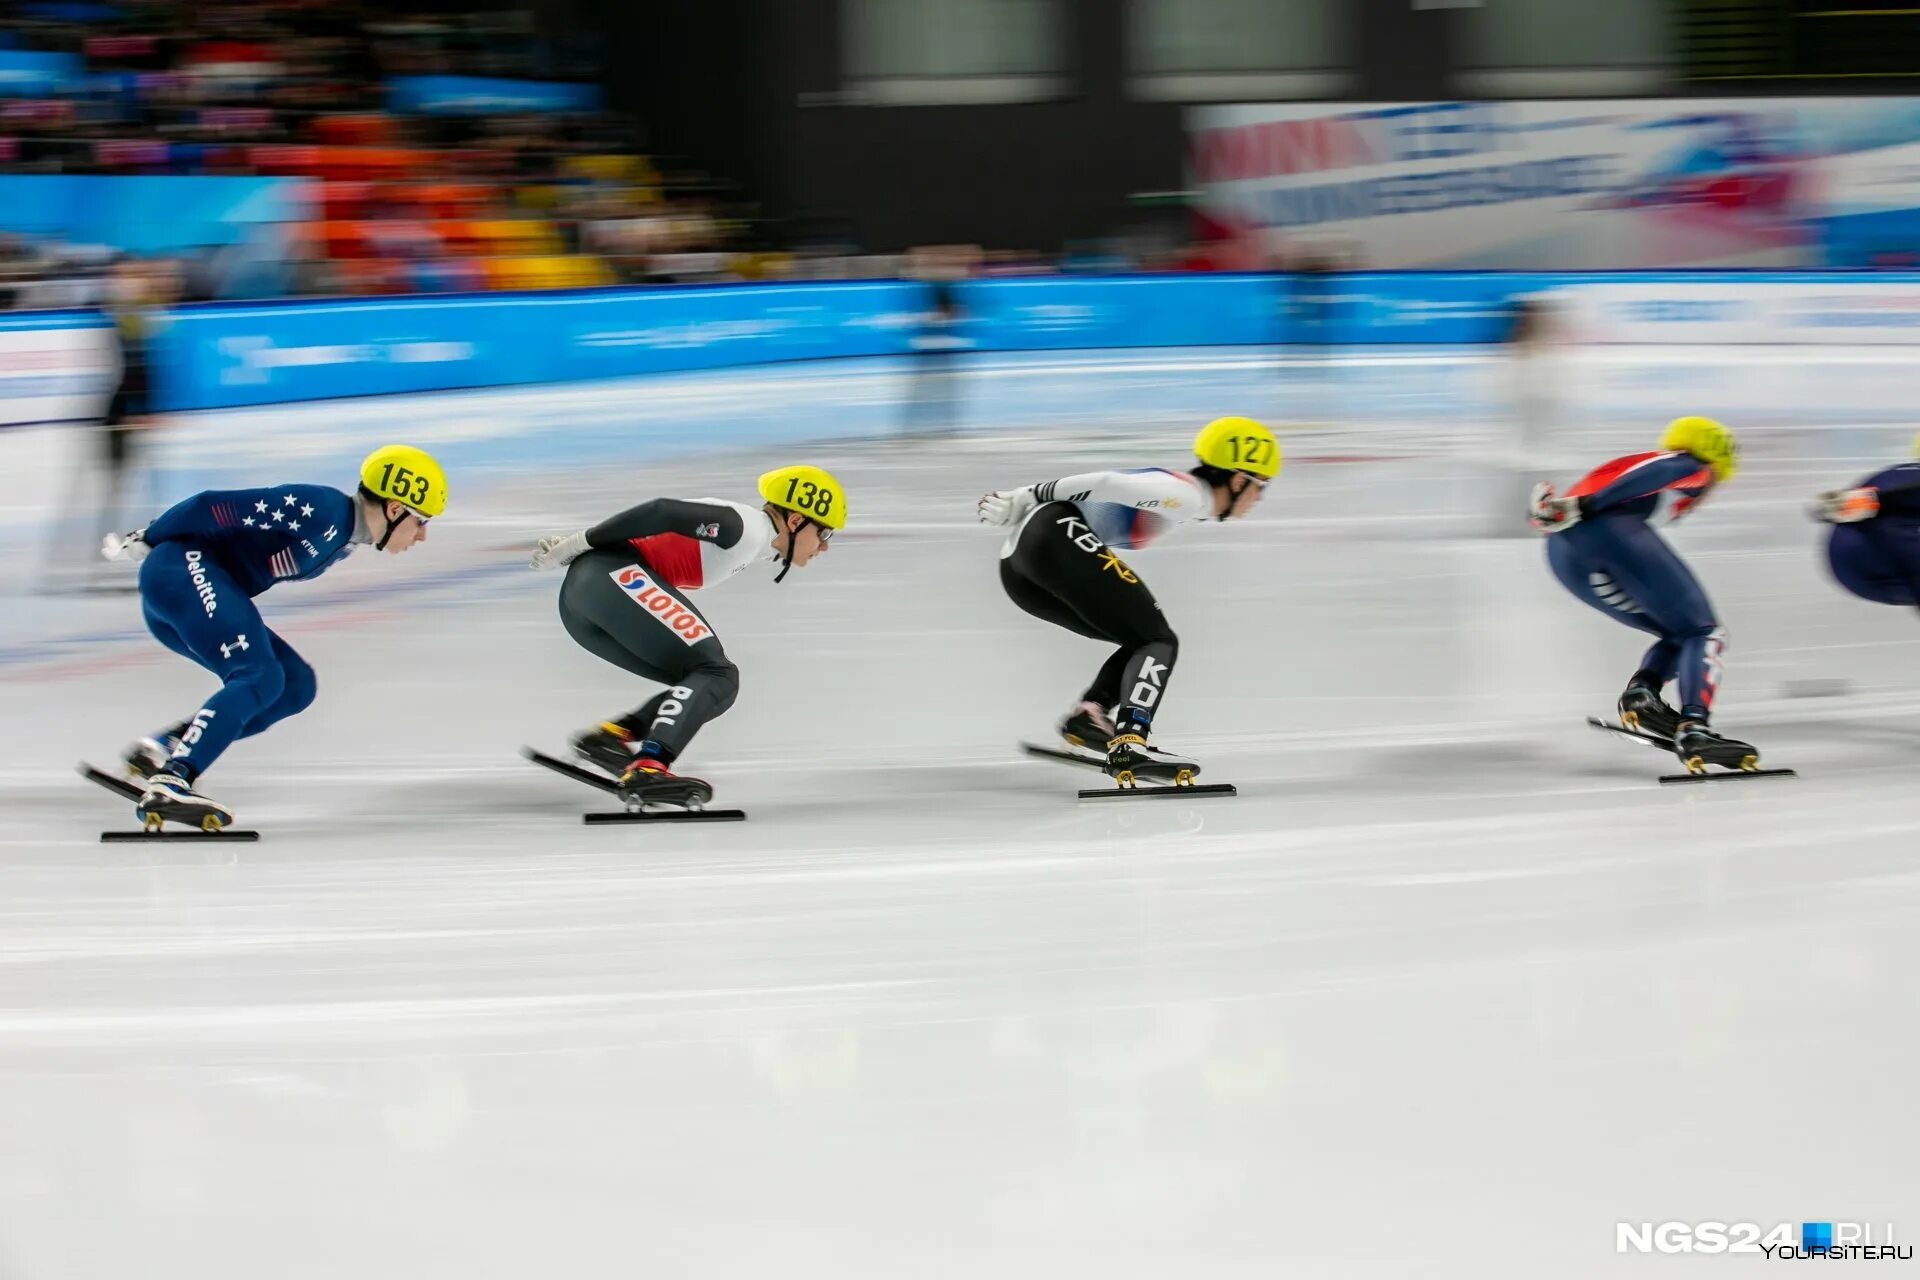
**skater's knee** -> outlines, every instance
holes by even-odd
[[[733,662],[724,658],[704,665],[696,671],[703,684],[710,692],[715,704],[713,715],[718,715],[729,709],[737,699],[739,688],[739,669]]]
[[[282,716],[292,716],[305,710],[314,702],[317,692],[317,678],[311,666],[296,655],[287,654],[282,664],[283,688],[276,707]]]
[[[1165,660],[1171,663],[1177,656],[1179,644],[1176,634],[1161,614],[1156,611],[1152,621],[1136,628],[1129,641],[1133,648],[1153,647],[1164,652]]]
[[[287,686],[287,674],[279,662],[270,657],[237,664],[223,675],[223,682],[228,690],[241,690],[251,695],[257,709],[264,709],[271,706],[280,699]]]

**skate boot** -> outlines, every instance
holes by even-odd
[[[1622,726],[1641,733],[1672,740],[1677,732],[1680,721],[1678,712],[1662,699],[1659,689],[1648,684],[1636,681],[1629,684],[1620,696],[1618,703],[1618,715]]]
[[[1143,728],[1131,727],[1108,740],[1105,770],[1123,789],[1133,787],[1140,781],[1169,782],[1179,785],[1189,785],[1200,771],[1199,763],[1184,756],[1147,745]]]
[[[620,778],[620,795],[628,809],[635,811],[650,807],[664,806],[698,810],[712,797],[712,786],[703,780],[676,775],[657,757],[644,754],[632,757],[628,766]]]
[[[122,755],[123,762],[130,776],[144,780],[162,769],[180,744],[180,736],[188,726],[184,721],[155,736],[141,738],[129,746]]]
[[[190,782],[179,774],[163,769],[148,776],[146,789],[136,806],[136,813],[149,830],[159,830],[163,822],[176,822],[211,832],[218,831],[231,824],[234,816],[231,810],[196,792]]]
[[[582,759],[616,778],[621,778],[634,762],[634,751],[631,735],[622,727],[610,722],[603,722],[595,728],[575,736],[570,742],[574,752]]]
[[[1090,700],[1079,703],[1058,726],[1058,733],[1069,746],[1099,751],[1099,745],[1115,737],[1118,732],[1104,708]]]
[[[1675,752],[1689,773],[1700,774],[1710,765],[1733,770],[1752,771],[1757,767],[1759,756],[1757,749],[1749,744],[1721,736],[1700,721],[1684,721],[1679,724],[1674,739]]]

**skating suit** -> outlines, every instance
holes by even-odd
[[[223,685],[192,718],[174,755],[174,766],[195,778],[234,741],[255,734],[311,705],[316,689],[314,673],[306,661],[264,623],[252,599],[280,582],[316,578],[346,555],[355,543],[356,500],[335,488],[315,485],[289,485],[265,489],[202,492],[175,505],[146,527],[143,539],[153,548],[141,565],[139,581],[144,618],[150,631],[164,645],[218,675]]]
[[[559,613],[566,630],[584,649],[640,677],[669,687],[617,722],[654,754],[671,763],[706,722],[726,712],[737,696],[740,674],[709,623],[687,598],[687,593],[719,583],[752,564],[773,561],[773,524],[763,509],[720,499],[652,499],[609,519],[586,532],[591,550],[572,561],[560,593]]]
[[[1719,682],[1726,637],[1698,580],[1653,525],[1682,518],[1713,488],[1712,470],[1685,452],[1652,452],[1619,457],[1590,472],[1561,496],[1582,498],[1583,520],[1547,538],[1547,558],[1558,580],[1579,599],[1622,623],[1659,637],[1641,660],[1641,669],[1664,682],[1677,679],[1683,717],[1706,720]]]
[[[1920,462],[1907,462],[1885,469],[1858,482],[1855,487],[1870,487],[1879,491],[1879,513],[1865,521],[1833,525],[1828,540],[1828,563],[1837,581],[1850,592],[1872,602],[1908,606],[1920,604]]]
[[[1177,525],[1207,518],[1212,512],[1212,488],[1189,473],[1159,469],[1088,473],[1028,487],[1037,505],[1009,536],[1002,551],[1001,581],[1009,597],[1026,613],[1081,635],[1117,646],[1082,696],[1104,708],[1116,708],[1117,719],[1145,729],[1161,703],[1177,657],[1178,640],[1148,587],[1116,551],[1146,547]]]

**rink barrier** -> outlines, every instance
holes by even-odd
[[[163,410],[215,409],[344,397],[555,383],[802,360],[906,355],[926,336],[926,289],[910,282],[879,281],[449,295],[189,306],[176,309],[154,337],[158,403]],[[1920,342],[1920,273],[1764,272],[1506,273],[1358,273],[1331,277],[1248,275],[1011,278],[968,282],[960,287],[961,318],[944,336],[975,352],[1297,344],[1305,348],[1485,344],[1504,339],[1518,298],[1553,294],[1573,340],[1595,342]],[[85,317],[49,314],[12,316],[0,331],[0,424],[46,419],[48,398],[79,384],[54,382],[31,366],[53,340],[19,335],[88,327]]]

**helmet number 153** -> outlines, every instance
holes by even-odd
[[[414,504],[425,503],[429,492],[429,482],[426,477],[415,473],[409,468],[388,462],[382,469],[381,486],[386,493]]]

